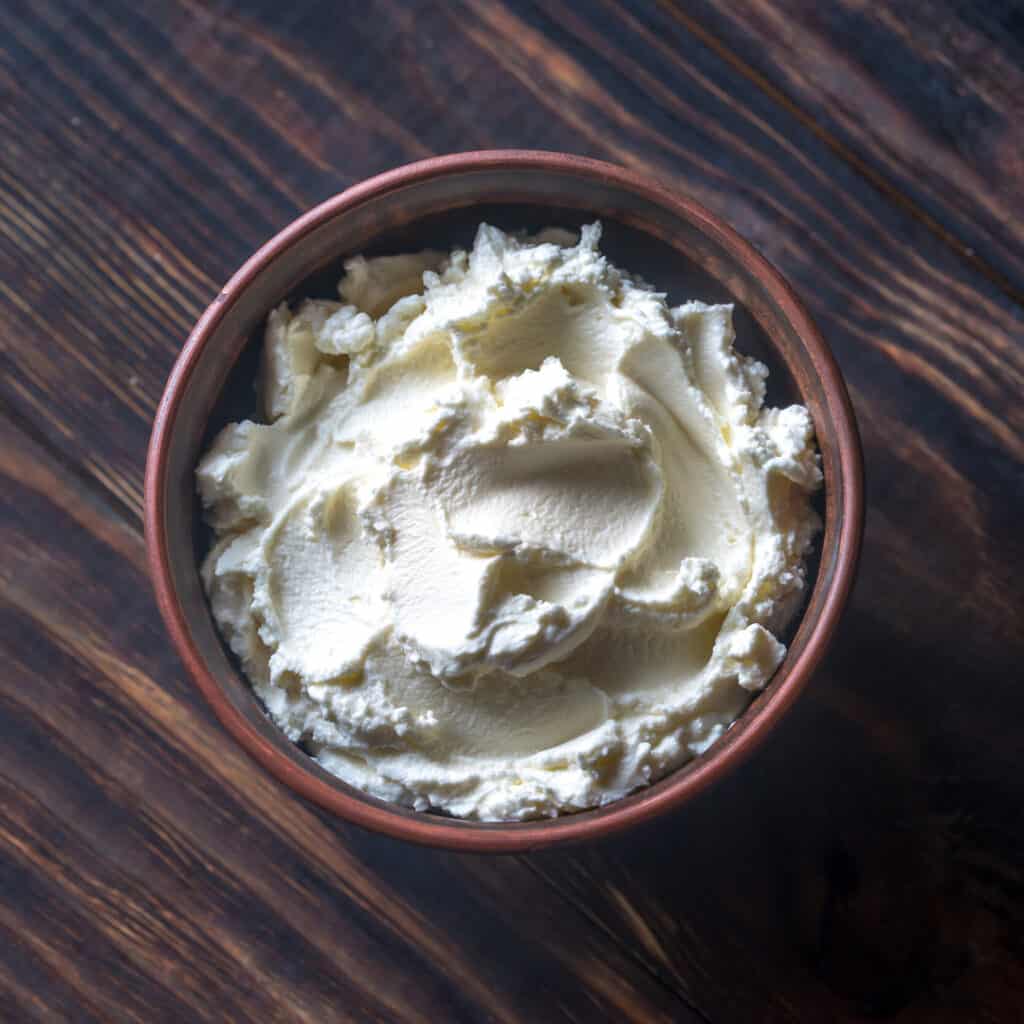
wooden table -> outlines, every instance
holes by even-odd
[[[0,4],[0,685],[0,1020],[157,1021],[1014,1021],[1024,1014],[1024,47],[1024,8],[1008,3],[820,3],[815,0],[688,0],[684,3],[386,3],[41,0]],[[193,321],[245,256],[300,211],[377,170],[439,152],[501,146],[565,149],[649,171],[727,218],[790,278],[812,310],[846,373],[864,435],[869,485],[868,527],[859,585],[833,655],[785,724],[742,770],[687,809],[639,833],[595,846],[510,858],[456,856],[401,845],[341,824],[291,796],[231,746],[185,676],[159,621],[146,576],[140,516],[144,451],[163,380]]]

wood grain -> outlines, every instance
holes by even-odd
[[[123,981],[149,993],[160,1016],[126,1013],[128,1019],[222,1019],[219,1007],[236,1006],[264,1019],[335,1019],[371,1020],[518,1019],[515,1013],[564,1005],[570,1013],[602,1012],[609,1020],[687,1020],[687,1007],[600,933],[590,931],[568,901],[556,898],[520,861],[500,860],[474,885],[457,857],[410,850],[321,818],[257,770],[223,735],[174,664],[137,564],[142,555],[141,537],[100,500],[82,493],[41,451],[0,423],[3,481],[0,584],[0,624],[7,663],[0,700],[7,740],[1,782],[7,818],[2,836],[6,924],[59,971],[72,969],[61,936],[87,943],[97,959],[75,966],[97,984],[120,958],[137,973]],[[63,892],[68,916],[32,923],[38,907],[60,899]],[[499,928],[501,906],[511,897],[524,912]],[[110,559],[130,544],[132,556]],[[477,962],[486,953],[491,970]],[[535,987],[519,992],[525,978]]]
[[[797,1],[680,4],[461,3],[298,4],[45,0],[0,6],[0,645],[6,660],[0,680],[0,1016],[5,1020],[761,1020],[1005,1021],[1024,1003],[1024,846],[1020,666],[1024,661],[1024,455],[1019,14],[1010,4],[812,5]],[[621,841],[521,858],[478,859],[410,849],[338,824],[292,799],[227,742],[174,661],[148,592],[139,526],[143,453],[164,378],[192,322],[246,255],[301,210],[370,173],[436,152],[501,145],[574,150],[646,170],[704,202],[750,238],[795,284],[835,349],[852,390],[868,453],[869,521],[860,582],[835,654],[784,727],[752,764],[678,816]]]
[[[441,80],[433,89],[403,79],[375,82],[368,61],[357,59],[344,68],[354,90],[378,90],[381,118],[323,105],[322,91],[297,75],[281,72],[292,96],[310,96],[316,122],[287,121],[292,135],[303,138],[326,127],[327,164],[370,171],[420,154],[375,145],[362,164],[347,142],[373,145],[372,125],[414,119],[413,107],[437,97],[436,118],[443,119],[441,96],[481,126],[463,145],[510,145],[527,135],[537,146],[574,148],[652,170],[726,216],[797,281],[841,357],[857,353],[878,400],[895,412],[936,393],[954,409],[973,440],[1021,456],[1021,414],[1013,399],[1024,385],[1024,362],[1012,340],[1020,331],[1019,310],[905,213],[892,207],[796,122],[755,93],[741,102],[743,78],[691,38],[692,63],[682,61],[687,50],[623,12],[617,23],[629,31],[595,37],[572,9],[553,4],[542,18],[551,38],[522,16],[490,4],[454,15],[444,8],[415,19],[428,30],[417,74],[436,71]],[[8,282],[21,267],[31,267],[32,291],[8,295],[18,335],[39,340],[50,330],[42,304],[66,319],[57,348],[30,342],[3,353],[16,373],[10,400],[26,411],[61,388],[68,359],[107,396],[102,410],[66,394],[37,413],[54,440],[80,436],[91,471],[137,512],[141,498],[138,458],[164,375],[193,317],[254,246],[299,210],[359,176],[320,168],[279,137],[273,157],[294,181],[290,204],[254,160],[242,112],[273,107],[280,86],[263,70],[282,46],[300,45],[285,33],[304,34],[302,60],[319,82],[331,66],[332,14],[314,6],[294,23],[250,26],[253,15],[221,15],[202,33],[188,30],[190,11],[164,30],[140,13],[107,4],[75,12],[73,33],[54,36],[61,19],[51,12],[47,35],[9,14],[10,48],[70,109],[61,120],[40,116],[39,104],[25,92],[2,113],[20,155],[3,184],[10,219],[0,256]],[[104,269],[93,281],[110,279],[118,288],[88,287],[83,253],[102,247]],[[505,129],[487,116],[495,88],[505,98],[513,125]],[[447,83],[447,45],[466,52],[462,81]],[[123,168],[131,189],[113,194],[97,167]],[[173,104],[160,87],[160,67],[165,63],[183,101]],[[379,32],[380,46],[402,38],[398,14]],[[202,69],[226,66],[221,49],[234,57],[233,74],[207,79]],[[101,114],[115,101],[128,109],[113,125]],[[114,33],[132,32],[132,49],[122,52]],[[129,286],[140,293],[138,307],[118,291]],[[89,442],[98,430],[107,440],[101,453]],[[584,64],[592,55],[608,86]],[[50,175],[46,191],[37,187],[40,168]],[[562,51],[572,29],[583,40]],[[73,230],[75,246],[54,244]],[[286,42],[264,42],[275,29]]]
[[[852,164],[888,197],[914,215],[1018,302],[1024,295],[1024,143],[1017,127],[1024,110],[1024,13],[1019,4],[926,2],[907,5],[780,3],[745,0],[739,3],[666,3],[671,16],[732,64],[749,81],[785,107],[844,160]]]

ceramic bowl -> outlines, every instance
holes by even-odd
[[[807,312],[778,272],[728,226],[697,203],[641,175],[604,163],[558,153],[500,151],[456,154],[404,166],[360,183],[304,214],[259,249],[231,279],[197,323],[171,373],[154,424],[146,471],[145,514],[149,561],[160,609],[186,668],[226,729],[225,743],[238,742],[260,765],[297,793],[346,820],[401,839],[466,851],[517,851],[615,833],[678,807],[738,764],[768,734],[808,682],[832,639],[854,579],[863,523],[862,458],[854,415],[838,367]],[[614,262],[667,290],[672,305],[693,298],[736,303],[737,347],[769,362],[769,402],[800,401],[809,408],[816,428],[825,481],[822,510],[825,525],[811,573],[812,588],[780,669],[727,733],[706,752],[653,785],[600,809],[526,823],[479,823],[412,811],[375,799],[328,774],[272,723],[219,638],[204,595],[197,567],[209,542],[195,497],[194,468],[203,449],[220,425],[254,411],[253,379],[260,332],[268,311],[283,299],[309,294],[332,295],[344,256],[470,245],[475,225],[482,219],[506,228],[578,225],[598,218],[605,226],[602,248]]]

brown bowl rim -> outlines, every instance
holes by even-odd
[[[693,199],[670,190],[649,177],[607,162],[564,153],[528,150],[482,150],[439,156],[398,167],[356,184],[297,218],[262,246],[237,271],[198,320],[171,370],[154,421],[146,462],[144,512],[148,563],[159,608],[178,654],[220,722],[249,755],[291,790],[351,823],[398,839],[465,852],[518,852],[564,842],[605,837],[679,807],[735,767],[759,745],[803,689],[832,640],[855,578],[864,522],[863,457],[852,405],[836,361],[804,306],[779,272],[734,230]],[[446,173],[498,169],[567,171],[616,184],[697,224],[759,279],[791,323],[816,368],[832,419],[843,484],[836,560],[819,612],[803,647],[772,696],[732,742],[638,803],[626,798],[603,809],[601,816],[569,815],[540,821],[504,823],[453,822],[428,815],[411,815],[402,808],[348,794],[296,764],[264,738],[229,701],[193,643],[184,609],[171,582],[169,549],[164,524],[167,461],[175,416],[200,353],[224,314],[262,268],[320,224],[369,199]]]

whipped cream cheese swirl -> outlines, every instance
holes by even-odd
[[[691,302],[669,309],[664,296],[610,264],[599,250],[599,224],[575,236],[553,228],[527,240],[481,224],[472,250],[350,260],[339,288],[342,302],[311,300],[270,314],[260,383],[264,422],[228,425],[198,465],[198,487],[217,539],[201,571],[215,620],[275,722],[332,773],[380,798],[485,820],[530,819],[605,804],[663,775],[716,740],[775,671],[786,651],[776,637],[794,615],[806,583],[803,562],[819,524],[808,497],[821,481],[810,416],[804,407],[764,408],[765,367],[734,352],[730,307]]]

